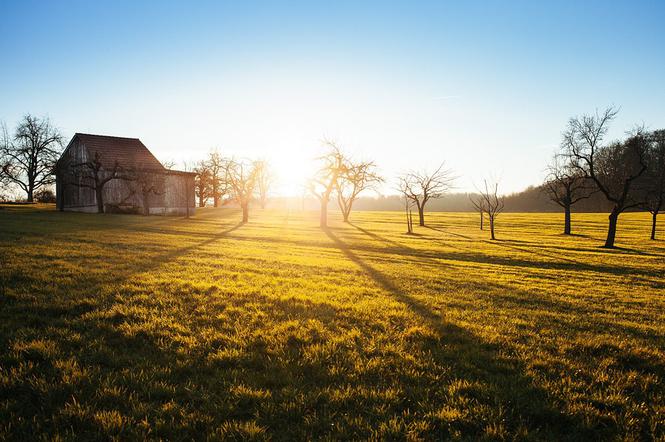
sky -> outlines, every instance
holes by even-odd
[[[81,132],[140,138],[159,159],[191,164],[213,149],[238,158],[263,158],[273,163],[280,193],[297,194],[315,166],[314,159],[323,152],[322,139],[335,140],[352,158],[375,161],[387,181],[381,193],[394,193],[394,177],[409,170],[431,170],[442,162],[455,171],[457,191],[471,191],[488,176],[499,180],[502,193],[516,192],[542,181],[547,162],[557,147],[568,118],[614,105],[621,109],[609,135],[616,139],[638,124],[652,129],[665,128],[665,1],[461,1],[209,2],[64,1],[42,2],[1,0],[0,11],[0,120],[12,128],[25,113],[49,117],[67,138]]]

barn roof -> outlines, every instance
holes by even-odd
[[[127,168],[136,167],[153,170],[166,170],[163,166],[141,141],[137,138],[128,138],[111,136],[76,133],[72,141],[77,138],[86,148],[91,156],[98,154],[104,167],[113,167],[116,162],[121,167]]]

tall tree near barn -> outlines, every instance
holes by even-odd
[[[156,172],[152,170],[140,167],[136,167],[129,170],[123,177],[130,182],[129,186],[132,193],[139,196],[143,209],[143,215],[150,215],[151,199],[155,196],[160,196],[165,194],[165,176],[164,172]]]
[[[229,177],[231,160],[222,156],[217,150],[213,150],[209,154],[207,162],[207,166],[210,174],[211,183],[210,184],[211,192],[213,200],[213,206],[218,207],[222,199],[231,189],[230,181]]]
[[[2,127],[2,138],[0,142],[0,181],[17,186],[26,193],[27,202],[33,202],[35,192],[54,183],[55,179],[55,166],[61,151],[63,138],[58,129],[52,126],[48,118],[39,118],[28,114],[24,116],[17,126],[13,135],[10,136],[5,126]]]
[[[65,184],[92,189],[95,193],[97,208],[97,213],[104,213],[105,209],[104,194],[104,187],[111,181],[115,179],[127,179],[123,169],[116,160],[110,167],[105,167],[103,160],[102,154],[96,151],[93,157],[81,162],[66,164],[64,162],[58,165],[58,169],[66,170],[70,178]]]
[[[199,161],[194,169],[196,174],[195,181],[195,192],[198,199],[198,203],[199,207],[205,207],[206,201],[213,195],[212,186],[213,179],[209,165],[207,161]]]

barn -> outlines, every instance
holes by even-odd
[[[163,215],[176,215],[193,214],[195,209],[194,173],[171,170],[164,167],[139,139],[100,135],[76,133],[67,146],[56,165],[56,199],[57,209],[65,211],[156,214]]]

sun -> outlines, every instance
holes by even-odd
[[[272,165],[275,178],[274,185],[274,194],[282,196],[301,196],[305,190],[308,182],[316,170],[314,160],[297,155],[289,155],[273,160]]]

